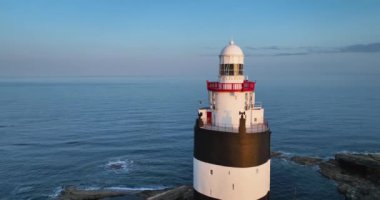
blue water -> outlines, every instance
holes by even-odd
[[[170,187],[185,184],[192,184],[192,164],[193,126],[200,99],[207,99],[204,78],[162,78],[142,77],[138,78],[118,77],[116,78],[58,78],[0,79],[0,199],[53,199],[63,186],[73,185],[85,188],[116,187],[127,189],[150,189]],[[257,84],[256,99],[264,103],[265,114],[270,123],[272,134],[272,149],[290,154],[319,156],[325,158],[332,157],[334,153],[340,151],[379,152],[380,104],[379,82],[344,83],[331,81],[325,82],[312,81],[301,84],[294,82],[271,82],[263,80]],[[284,160],[273,159],[271,169],[271,199],[342,199],[333,182],[320,176],[317,168],[299,166]]]

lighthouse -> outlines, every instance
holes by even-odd
[[[221,52],[219,56],[220,63],[218,81],[213,82],[207,81],[208,100],[209,106],[207,107],[199,108],[194,130],[193,184],[194,194],[194,199],[199,200],[209,199],[246,200],[269,199],[270,185],[270,130],[267,122],[264,117],[264,109],[262,105],[255,101],[255,89],[256,83],[248,80],[244,74],[244,54],[240,47],[235,44],[232,40]]]

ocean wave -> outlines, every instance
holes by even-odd
[[[4,128],[13,127],[16,125],[10,124],[0,124],[0,128]]]
[[[66,141],[68,142],[64,142],[64,144],[71,145],[76,145],[82,143],[79,141]]]
[[[22,194],[26,194],[32,191],[33,191],[34,187],[33,189],[33,186],[25,185],[20,185],[22,186],[18,186],[11,192],[14,194],[18,194],[16,195]]]

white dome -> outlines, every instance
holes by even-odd
[[[244,54],[242,50],[239,46],[235,45],[233,41],[229,41],[231,42],[224,48],[222,50],[220,54],[220,56],[244,56]]]

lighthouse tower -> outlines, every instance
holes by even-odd
[[[264,116],[264,110],[260,103],[255,102],[255,82],[249,81],[244,75],[244,54],[240,47],[235,44],[232,40],[220,53],[219,78],[217,82],[211,82],[207,81],[207,87],[209,99],[209,107],[200,108],[194,129],[193,185],[194,191],[194,200],[212,199],[243,200],[269,199],[270,183],[270,130]]]

